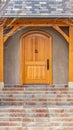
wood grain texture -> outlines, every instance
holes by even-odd
[[[27,34],[23,36],[22,35],[21,42],[21,67],[20,80],[21,84],[37,84],[35,83],[40,84],[51,84],[52,82],[52,55],[51,36],[50,36],[47,34],[40,31],[32,31]],[[49,59],[49,69],[47,69],[47,59]]]
[[[69,50],[69,82],[73,82],[73,26],[70,26],[69,29],[69,35],[70,39]]]
[[[30,27],[28,26],[34,27],[32,26],[37,27],[37,26],[40,27],[52,27],[57,30],[61,35],[62,33],[62,37],[63,35],[65,39],[69,42],[69,39],[67,35],[59,28],[60,26],[64,27],[68,27],[72,24],[73,20],[65,19],[46,19],[42,18],[44,19],[13,19],[15,20],[11,19],[7,19],[3,26],[4,26],[4,28],[10,27],[14,27],[8,32],[8,30],[4,37],[4,44],[8,38],[12,35],[13,35],[15,31],[16,31],[21,27]]]
[[[20,26],[14,26],[4,37],[4,44],[10,36],[13,35],[14,32],[19,29]]]
[[[68,43],[69,43],[69,37],[59,26],[55,25],[52,27],[63,36]]]
[[[38,18],[32,18],[34,19],[31,18],[27,19],[29,18],[23,19],[18,19],[18,18],[14,20],[13,19],[9,19],[9,17],[4,24],[5,28],[7,26],[11,26],[9,25],[14,26],[18,26],[16,25],[20,26],[18,25],[23,26],[34,26],[32,25],[39,26],[37,25],[44,26],[51,26],[55,25],[60,26],[69,26],[73,23],[73,19],[67,19],[69,18],[65,19],[67,18],[63,19],[65,18],[57,19],[58,18],[54,19],[50,18],[51,19],[44,18],[40,19],[42,18],[36,19]]]

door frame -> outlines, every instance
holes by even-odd
[[[49,73],[50,77],[50,79],[49,80],[51,85],[53,82],[53,69],[52,60],[53,56],[52,52],[53,54],[52,49],[52,36],[46,32],[37,30],[34,31],[31,31],[27,32],[20,37],[20,84],[23,85],[23,73],[24,65],[23,60],[24,54],[23,41],[24,37],[28,36],[28,35],[36,33],[45,35],[45,36],[50,38],[50,63],[49,61],[50,64],[49,65],[51,66],[49,71],[50,75]],[[32,82],[32,84],[33,84],[33,83]],[[38,84],[39,84],[39,83],[38,82]]]

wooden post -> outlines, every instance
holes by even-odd
[[[3,28],[4,27],[0,26],[0,87],[1,89],[4,85],[4,81],[3,70]]]
[[[69,87],[73,87],[73,26],[70,26],[69,29],[69,39],[70,37],[69,41],[70,39],[69,46]]]

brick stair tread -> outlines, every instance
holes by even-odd
[[[24,86],[26,87],[6,87],[0,90],[0,105],[2,106],[6,106],[4,105],[9,106],[7,105],[12,106],[19,106],[28,107],[26,108],[31,107],[29,108],[34,107],[43,107],[47,106],[46,107],[52,106],[56,107],[54,106],[69,106],[67,105],[72,106],[73,104],[73,89],[71,88],[61,87],[63,88],[56,87],[52,88],[54,87],[39,87],[41,86],[36,87],[30,86],[32,87],[27,86],[29,87]]]

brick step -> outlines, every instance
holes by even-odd
[[[48,93],[48,95],[45,91],[44,93],[42,92],[41,92],[37,93],[39,92],[35,93],[34,92],[32,93],[23,93],[19,92],[21,93],[9,92],[11,93],[7,92],[8,93],[0,93],[0,97],[4,96],[2,97],[6,96],[10,96],[14,95],[15,96],[20,96],[18,97],[23,96],[28,97],[28,95],[32,97],[36,96],[34,97],[42,96],[40,97],[44,96],[48,97],[46,96],[54,97],[58,96],[61,97],[65,96],[68,97],[72,97],[73,95],[72,93],[63,94],[55,93],[57,94],[51,93],[52,94]]]
[[[62,106],[60,105],[64,106],[68,105],[72,106],[73,104],[73,100],[67,101],[61,100],[63,101],[59,100],[53,100],[55,101],[51,100],[46,100],[48,99],[44,100],[41,99],[37,100],[33,101],[33,100],[28,101],[26,98],[26,101],[21,100],[17,100],[13,99],[14,100],[9,99],[7,100],[2,100],[0,101],[0,105],[4,105],[2,106],[9,105],[17,105],[15,106],[19,105],[18,106],[22,105],[23,106],[30,107],[31,105],[31,107],[35,106],[35,107],[39,106],[44,107],[42,106],[47,106],[51,105],[52,106],[53,105]]]
[[[73,89],[71,88],[61,88],[58,87],[56,88],[57,87],[53,88],[46,87],[48,88],[44,87],[40,87],[42,88],[38,87],[34,88],[35,87],[27,87],[29,88],[25,87],[20,87],[22,88],[18,87],[9,87],[11,88],[7,87],[9,88],[5,87],[7,88],[0,89],[0,93],[6,91],[4,92],[9,92],[7,91],[12,92],[26,92],[24,93],[28,92],[32,93],[34,90],[34,93],[39,92],[43,91],[41,92],[45,93],[43,92],[47,92],[52,93],[50,92],[54,93],[54,94],[59,92],[60,94],[60,92],[65,93],[70,93],[68,92],[73,93]]]
[[[16,88],[12,89],[12,88],[7,89],[8,88],[0,90],[0,95],[7,94],[27,94],[25,95],[29,94],[33,94],[33,93],[37,95],[37,94],[41,94],[41,95],[46,93],[48,95],[52,95],[50,94],[54,95],[58,94],[56,95],[62,95],[60,94],[64,95],[68,94],[67,95],[71,94],[72,96],[73,92],[73,89],[63,90],[64,89],[60,90],[62,89],[58,90],[54,90],[56,89],[54,88],[55,89],[50,91],[49,89],[47,90],[43,90],[43,87],[42,90],[38,90],[34,91],[34,87],[32,91],[30,90],[26,90],[25,88],[20,90],[18,89],[14,89]]]
[[[1,93],[0,91],[0,95],[6,94],[4,95],[12,94],[16,94],[14,95],[21,94],[21,95],[26,94],[27,95],[28,94],[32,95],[31,94],[39,95],[40,93],[40,95],[44,94],[42,95],[46,94],[51,96],[52,95],[60,95],[60,97],[62,93],[62,97],[64,95],[69,95],[69,94],[73,95],[73,93],[68,91],[66,92],[62,92],[61,91],[59,92],[60,91],[56,92],[42,91],[35,91],[37,92],[31,91],[33,92],[29,91],[30,92],[26,91],[22,91],[24,92],[18,91],[20,92],[16,91],[18,92],[14,91],[2,91]]]
[[[73,127],[67,127],[69,126],[62,128],[64,129],[60,129],[58,126],[57,128],[52,126],[48,128],[49,127],[38,127],[38,125],[35,129],[35,127],[31,127],[27,128],[27,126],[22,128],[21,127],[17,127],[13,126],[15,127],[11,127],[7,128],[9,127],[3,128],[0,129],[1,130],[54,130],[58,129],[56,130],[73,130]],[[56,128],[56,129],[55,129],[55,128]]]
[[[25,103],[34,102],[38,102],[36,103],[42,102],[40,103],[45,102],[49,103],[52,102],[61,102],[68,103],[66,102],[71,103],[73,102],[73,99],[69,99],[65,98],[66,99],[61,98],[63,99],[59,98],[60,99],[56,98],[54,99],[50,98],[52,99],[48,98],[50,99],[45,98],[47,99],[41,98],[36,99],[38,98],[34,99],[31,99],[33,98],[27,99],[28,98],[24,99],[13,99],[15,98],[11,99],[8,98],[4,99],[6,98],[2,99],[4,98],[0,99],[0,102],[27,102]]]
[[[67,88],[63,87],[65,88],[61,87],[63,88],[53,87],[55,88],[51,87],[38,87],[40,86],[36,87],[28,87],[24,86],[26,87],[6,87],[0,90],[0,105],[3,106],[19,106],[28,107],[26,108],[31,107],[37,107],[52,106],[69,106],[67,105],[72,106],[73,104],[73,89],[71,88]]]
[[[0,91],[4,90],[7,91],[11,90],[9,91],[13,90],[11,91],[18,91],[16,90],[23,91],[23,90],[30,91],[37,91],[35,90],[40,91],[49,91],[47,90],[52,91],[72,91],[73,93],[73,89],[71,88],[66,87],[68,88],[65,87],[49,87],[43,86],[45,87],[40,87],[40,85],[36,87],[33,87],[33,84],[31,87],[27,86],[29,87],[23,86],[25,87],[5,87],[0,90]]]
[[[46,130],[55,130],[53,129],[62,130],[73,130],[73,108],[67,107],[69,108],[62,108],[60,107],[61,108],[56,107],[58,108],[53,107],[49,108],[50,107],[46,108],[36,108],[38,109],[32,108],[34,109],[30,108],[18,108],[14,107],[16,108],[0,108],[0,129],[9,130],[43,130],[41,129]]]

